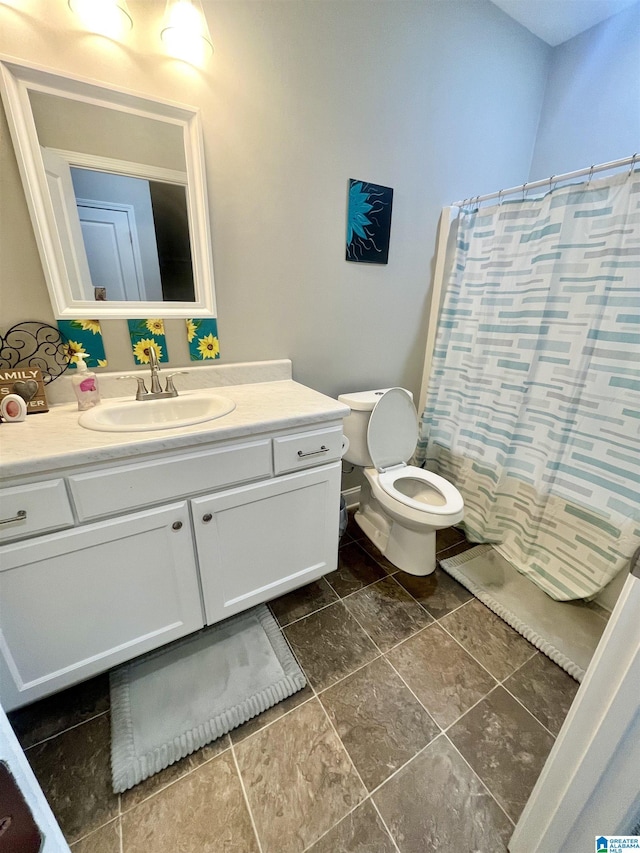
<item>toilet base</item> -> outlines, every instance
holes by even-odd
[[[385,557],[396,567],[414,576],[426,576],[434,572],[436,567],[436,554],[435,529],[426,527],[420,531],[401,526],[384,512],[372,494],[369,486],[366,482],[361,488],[361,498],[359,508],[355,514],[355,520],[365,534]]]

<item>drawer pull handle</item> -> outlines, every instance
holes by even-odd
[[[211,513],[207,513],[202,517],[202,521],[206,523],[210,522],[212,519],[212,515]]]
[[[27,519],[27,512],[24,510],[19,510],[15,516],[10,518],[2,519],[0,520],[0,524],[6,524]]]
[[[322,444],[321,449],[314,451],[308,452],[304,452],[299,450],[297,454],[299,458],[303,458],[318,455],[326,452],[330,449]]]
[[[173,523],[172,528],[173,530],[178,531],[182,528],[183,525],[181,521],[177,521]]]

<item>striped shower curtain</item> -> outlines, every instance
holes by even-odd
[[[512,201],[459,215],[456,254],[440,318],[416,460],[452,481],[464,496],[466,533],[472,541],[490,542],[520,571],[558,601],[594,597],[626,564],[640,541],[640,171],[556,189],[537,199]]]

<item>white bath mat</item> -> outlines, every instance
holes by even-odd
[[[111,750],[113,789],[117,794],[128,789],[226,733],[303,688],[307,683],[277,623],[265,604],[254,608],[124,665],[111,673]]]
[[[556,601],[520,573],[490,545],[484,544],[471,549],[457,556],[440,561],[440,566],[470,591],[473,595],[578,681],[582,679],[606,625],[606,616],[583,601]]]

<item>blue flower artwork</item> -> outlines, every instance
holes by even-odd
[[[387,264],[388,260],[393,193],[394,189],[354,179],[350,179],[347,223],[346,254],[346,261]]]

